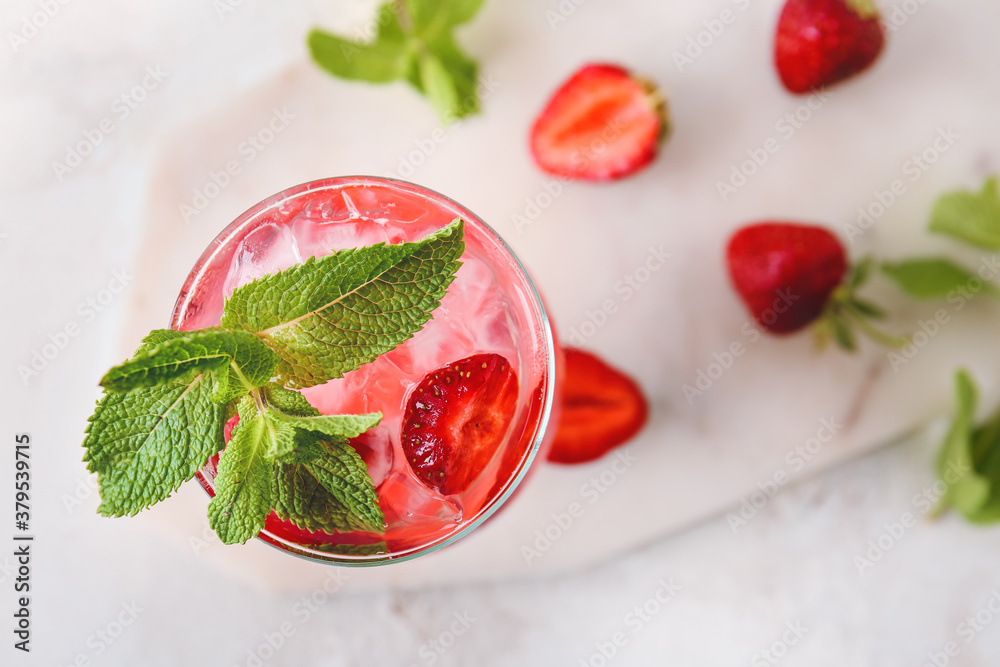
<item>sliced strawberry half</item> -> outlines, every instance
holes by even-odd
[[[510,363],[503,357],[495,354],[479,354],[452,363],[427,374],[412,391],[408,399],[401,429],[401,445],[411,469],[423,483],[445,495],[459,494],[466,490],[488,465],[503,442],[517,405],[518,381]]]
[[[652,162],[670,129],[665,100],[652,83],[632,76],[629,71],[619,66],[607,64],[591,64],[580,69],[556,92],[534,124],[531,134],[531,148],[536,162],[544,170],[555,175],[576,179],[599,181],[613,180],[630,175]]]
[[[595,355],[578,349],[565,348],[565,371],[562,383],[562,409],[555,438],[548,456],[548,461],[570,464],[595,460],[630,439],[641,430],[648,416],[647,402],[639,386],[630,378],[607,364]]]

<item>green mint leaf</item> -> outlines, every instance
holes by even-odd
[[[174,329],[158,329],[150,332],[146,337],[142,339],[141,343],[135,354],[137,356],[163,343],[173,339],[183,337],[191,332],[172,330]]]
[[[307,417],[322,415],[319,411],[309,403],[307,399],[300,392],[288,389],[276,383],[269,383],[262,388],[262,392],[268,405],[273,407],[287,414]]]
[[[908,294],[919,299],[939,299],[945,297],[954,290],[969,285],[970,281],[980,280],[975,274],[946,259],[940,258],[922,258],[893,263],[884,263],[881,267],[882,272]],[[997,291],[992,285],[987,284],[985,290],[996,295]]]
[[[442,118],[459,117],[461,112],[458,91],[452,76],[441,61],[433,53],[425,52],[420,57],[418,64],[420,80],[420,88],[426,95],[431,103]]]
[[[337,378],[391,350],[420,330],[440,303],[458,268],[464,248],[462,220],[457,220],[417,242],[391,245],[380,244],[337,252],[321,259],[311,258],[304,263],[237,288],[226,302],[221,324],[226,328],[247,330],[258,335],[278,355],[277,378],[291,388],[306,388]]]
[[[142,387],[150,387],[172,380],[183,380],[202,373],[211,374],[215,383],[215,402],[225,403],[266,383],[273,376],[277,363],[277,356],[257,337],[245,331],[229,331],[213,328],[176,335],[165,336],[161,333],[149,336],[134,358],[110,370],[100,382],[108,391],[123,392]]]
[[[98,474],[101,502],[98,512],[105,516],[132,515],[166,498],[185,481],[189,480],[206,461],[223,447],[224,409],[210,400],[211,387],[204,374],[185,381],[170,381],[157,386],[137,389],[127,393],[106,393],[90,418],[83,445],[86,450],[84,458],[90,471]]]
[[[297,429],[320,433],[338,439],[348,439],[356,437],[378,424],[381,420],[382,414],[378,413],[359,415],[325,415],[309,417],[304,417],[286,414],[272,410],[271,414],[276,423],[287,425]]]
[[[296,450],[299,445],[299,430],[293,424],[281,421],[278,417],[278,413],[274,410],[268,409],[262,415],[265,423],[267,446],[265,450],[265,456],[272,460],[280,456],[287,456]]]
[[[352,556],[370,556],[388,554],[387,544],[384,540],[380,542],[365,544],[322,544],[312,547],[317,550],[337,555]]]
[[[372,482],[364,462],[353,448],[345,443],[320,442],[317,435],[316,443],[322,448],[322,454],[307,464],[279,463],[275,465],[273,493],[275,511],[280,518],[290,521],[302,529],[330,533],[360,531],[380,533],[384,532],[384,520]]]
[[[401,0],[383,4],[378,11],[377,22],[380,29],[373,43],[359,43],[317,29],[311,30],[307,41],[313,60],[329,73],[345,79],[382,83],[403,79],[427,96],[442,119],[448,123],[479,111],[477,88],[478,65],[456,44],[452,32],[455,27],[470,20],[482,6],[482,0]]]
[[[938,476],[947,487],[941,501],[940,510],[952,506],[966,516],[973,515],[980,510],[989,498],[991,488],[990,481],[977,473],[973,453],[974,420],[978,393],[974,381],[966,371],[961,370],[955,376],[955,396],[956,406],[951,427],[940,452],[937,463]]]
[[[1000,249],[1000,197],[997,177],[990,177],[980,192],[958,191],[943,195],[934,206],[930,227],[931,231],[947,235],[964,242],[986,249]]]
[[[450,122],[479,112],[480,108],[477,90],[478,82],[478,64],[467,57],[454,41],[450,34],[445,34],[428,43],[426,56],[430,56],[430,69],[427,75],[433,78],[441,89],[435,107],[445,121]],[[426,83],[424,66],[425,58],[420,59],[420,75],[423,91],[434,102],[435,95]]]
[[[344,79],[364,81],[375,83],[385,83],[397,80],[405,76],[411,64],[412,53],[404,40],[394,38],[383,38],[371,44],[357,43],[314,28],[308,35],[308,44],[313,60],[329,73]]]
[[[482,7],[484,0],[405,0],[405,5],[411,19],[415,33],[423,38],[431,40],[455,26],[470,21]]]
[[[990,486],[989,498],[975,511],[966,513],[966,518],[971,522],[979,524],[988,524],[1000,521],[1000,411],[998,411],[988,423],[974,431],[972,438],[972,454],[976,472],[988,481]]]
[[[272,487],[273,461],[265,456],[273,437],[265,416],[259,412],[253,396],[242,399],[239,406],[240,422],[233,431],[231,440],[221,455],[215,480],[215,494],[208,506],[208,519],[211,527],[225,544],[244,543],[255,536],[264,528],[265,520],[272,507]]]

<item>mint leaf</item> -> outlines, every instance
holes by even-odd
[[[275,428],[292,429],[293,437],[291,441],[284,440],[277,442],[270,453],[282,462],[308,463],[323,453],[315,446],[316,434],[325,435],[337,442],[344,442],[348,439],[356,437],[379,423],[382,417],[381,413],[365,415],[323,415],[317,410],[298,392],[270,383],[263,388],[264,398],[269,408],[265,414]]]
[[[268,382],[273,375],[277,364],[277,356],[257,337],[245,331],[229,331],[211,328],[177,335],[151,334],[134,358],[110,370],[101,381],[101,385],[110,391],[123,392],[142,387],[154,386],[170,380],[183,380],[202,373],[212,374],[217,402],[224,403]]]
[[[182,337],[191,332],[180,331],[169,329],[157,329],[150,332],[147,336],[143,338],[140,345],[135,354],[137,356],[151,349],[156,346],[173,339]]]
[[[444,85],[446,76],[448,92],[444,99],[451,106],[435,106],[442,118],[449,122],[480,112],[480,106],[477,92],[478,80],[478,64],[467,57],[454,41],[450,34],[444,34],[426,45],[428,52],[433,55],[443,70],[435,75],[442,78],[438,85]],[[426,94],[433,99],[431,92],[425,88]]]
[[[419,331],[438,306],[458,268],[464,248],[462,220],[457,220],[417,242],[388,245],[382,244],[341,251],[320,259],[310,258],[304,263],[237,288],[226,303],[221,325],[229,329],[244,329],[258,335],[278,356],[277,377],[288,387],[305,388],[338,378],[389,351]]]
[[[381,35],[377,41],[371,44],[356,43],[317,29],[309,32],[308,43],[312,59],[329,73],[344,79],[383,83],[394,81],[404,77],[411,62],[412,54],[402,34],[398,37]]]
[[[1000,520],[1000,411],[987,424],[975,430],[972,439],[972,449],[973,459],[977,473],[987,480],[990,485],[989,497],[974,511],[965,514],[966,518],[971,522],[979,524],[995,523]]]
[[[439,59],[431,53],[426,52],[421,55],[418,64],[420,83],[420,88],[426,95],[442,118],[456,117],[460,116],[460,105],[458,91],[452,76]]]
[[[308,464],[280,463],[275,466],[273,493],[275,511],[280,518],[291,521],[300,528],[311,531],[322,531],[327,533],[360,531],[380,533],[384,532],[384,520],[372,482],[364,462],[353,448],[344,443],[321,442],[317,438],[316,442],[322,449],[322,454]]]
[[[479,111],[477,88],[478,65],[458,46],[453,37],[453,28],[472,19],[482,6],[483,0],[400,0],[383,4],[379,10],[377,20],[379,28],[376,39],[370,44],[356,42],[316,29],[309,33],[308,44],[313,60],[331,74],[346,79],[382,83],[405,79],[419,92],[426,95],[443,120],[448,123]]]
[[[974,420],[978,392],[970,375],[962,369],[955,376],[955,396],[956,406],[951,427],[940,452],[937,463],[938,476],[947,488],[941,500],[939,510],[953,507],[967,516],[978,512],[990,497],[990,481],[976,472],[972,446],[974,429]]]
[[[306,398],[300,392],[287,389],[276,383],[269,383],[261,389],[267,404],[280,410],[285,413],[305,417],[321,415],[320,411],[310,404]]]
[[[969,285],[970,281],[980,279],[976,275],[949,260],[941,258],[922,258],[893,263],[884,263],[881,267],[883,274],[893,280],[897,285],[911,296],[921,299],[936,299],[945,297],[954,290]],[[998,291],[992,285],[986,284],[986,291],[994,294]]]
[[[185,481],[189,480],[206,461],[223,447],[224,410],[209,399],[211,389],[205,375],[199,375],[187,381],[169,381],[157,386],[136,389],[128,393],[106,393],[89,420],[83,445],[86,451],[84,458],[90,471],[98,474],[101,502],[98,512],[105,516],[132,515],[166,498]]]
[[[276,411],[268,409],[262,415],[266,432],[267,444],[265,451],[265,455],[272,460],[280,456],[285,456],[295,451],[299,446],[298,436],[300,431],[294,425],[280,421],[277,417]]]
[[[431,40],[455,26],[471,20],[483,5],[483,0],[405,0],[405,5],[408,11],[416,34],[426,39]]]
[[[271,509],[272,500],[271,491],[273,463],[265,454],[274,435],[270,432],[264,415],[260,414],[253,398],[248,396],[241,401],[239,406],[240,422],[233,431],[232,438],[220,458],[215,483],[215,495],[209,504],[208,515],[210,525],[225,544],[244,543],[258,534],[264,527],[266,517]]]
[[[362,544],[322,544],[311,547],[317,550],[337,555],[354,556],[367,556],[380,555],[388,553],[387,543],[384,540],[376,543]]]
[[[379,423],[382,417],[382,413],[377,413],[361,415],[327,415],[308,417],[303,417],[286,414],[276,411],[271,411],[275,422],[298,429],[320,433],[338,439],[348,439],[356,437]]]
[[[1000,249],[1000,196],[997,177],[992,177],[986,181],[980,192],[958,191],[946,194],[938,200],[933,210],[930,226],[931,231],[947,235],[964,242],[986,249]]]

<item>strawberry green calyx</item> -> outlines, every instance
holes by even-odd
[[[867,20],[879,17],[879,11],[872,0],[846,0],[846,2],[857,15],[863,19]]]
[[[885,318],[885,312],[874,304],[857,296],[858,290],[866,283],[876,263],[870,258],[865,258],[851,268],[843,284],[832,293],[821,316],[814,325],[813,332],[818,349],[824,349],[832,339],[844,350],[851,352],[857,349],[856,330],[879,344],[892,348],[901,348],[909,342],[906,337],[889,335],[874,326],[873,322]]]

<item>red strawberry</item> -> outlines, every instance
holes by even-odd
[[[228,444],[231,439],[233,431],[238,424],[240,420],[239,414],[236,414],[228,420],[224,426],[224,441]]]
[[[446,495],[463,493],[488,465],[503,442],[517,405],[518,383],[516,375],[507,359],[495,354],[479,354],[455,362],[427,374],[409,395],[401,429],[401,445],[411,469],[427,485]]]
[[[883,49],[885,38],[878,11],[871,0],[787,0],[779,18],[775,42],[775,63],[783,83],[790,92],[803,94],[825,86],[830,86],[861,72],[873,64]]]
[[[553,96],[536,121],[531,132],[531,148],[537,164],[546,172],[569,178],[598,181],[617,179],[630,175],[652,162],[669,130],[665,101],[652,83],[634,77],[622,67],[608,64],[591,64],[580,69]]]
[[[821,315],[833,291],[843,282],[847,269],[847,261],[844,249],[839,240],[825,228],[790,223],[766,222],[744,227],[731,238],[727,252],[729,272],[736,289],[748,307],[755,320],[770,332],[781,334],[795,332],[807,326]]]
[[[578,349],[565,348],[565,370],[562,385],[561,413],[554,441],[548,456],[549,461],[560,463],[581,463],[597,459],[633,437],[642,427],[647,419],[648,407],[642,391],[634,381],[592,354]]]
[[[869,321],[884,316],[880,308],[856,296],[875,264],[868,258],[849,268],[843,246],[838,239],[825,228],[792,223],[764,222],[741,228],[730,240],[727,251],[727,262],[732,282],[756,321],[767,331],[777,334],[793,333],[815,322],[814,330],[818,344],[822,347],[832,338],[843,348],[850,351],[856,348],[854,327],[885,346],[896,347],[906,343],[905,339],[888,335],[875,328]]]

